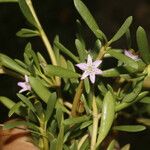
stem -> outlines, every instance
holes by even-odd
[[[42,136],[42,144],[43,142],[42,147],[42,149],[45,150],[49,150],[49,144],[48,139],[44,136],[43,135],[47,134],[46,133],[46,122],[43,122],[43,120],[40,120],[40,132]]]
[[[83,88],[83,80],[81,80],[78,86],[74,97],[72,107],[71,114],[74,118],[76,116],[76,112],[78,105],[78,104],[80,100],[81,94],[82,96]]]
[[[93,101],[92,105],[93,109],[93,126],[92,133],[91,142],[91,146],[90,150],[96,150],[96,141],[97,137],[98,123],[99,119],[98,115],[98,111],[96,103],[95,97],[93,94]]]
[[[104,56],[106,52],[106,47],[104,46],[102,46],[97,57],[98,60],[101,60]]]
[[[40,23],[33,7],[32,2],[31,0],[26,0],[28,6],[36,22],[38,26],[38,29],[42,40],[47,50],[50,57],[51,61],[53,65],[57,65],[57,63],[56,58],[50,43],[47,37],[47,36],[44,31]],[[56,82],[57,86],[60,86],[60,78],[58,77],[54,78],[56,79]]]

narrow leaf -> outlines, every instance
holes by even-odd
[[[83,2],[80,0],[74,0],[74,4],[77,10],[81,16],[88,26],[93,32],[96,36],[98,38],[102,39],[106,39],[105,35],[104,34],[99,28],[95,20],[90,12]]]
[[[18,0],[20,8],[22,12],[28,21],[33,25],[38,28],[38,26],[34,17],[29,7],[29,4],[31,7],[32,4],[30,0]]]
[[[47,103],[49,99],[51,94],[49,90],[43,85],[39,79],[33,77],[29,77],[29,82],[32,88],[39,97],[46,103]]]
[[[48,76],[50,76],[48,77],[57,76],[67,78],[78,78],[81,76],[79,74],[73,71],[63,68],[59,66],[49,65],[47,65],[47,66],[42,69],[44,69],[44,73]]]
[[[33,105],[28,98],[23,95],[19,93],[17,95],[23,102],[24,103],[25,103],[27,107],[30,107],[28,108],[34,112],[36,111],[36,110]]]
[[[143,60],[146,64],[150,64],[150,50],[147,37],[145,30],[141,27],[138,27],[136,34],[137,42],[140,53],[140,55],[141,55]]]
[[[81,62],[83,62],[87,57],[87,51],[85,49],[84,45],[82,45],[82,43],[77,39],[76,38],[75,43],[79,56]]]
[[[56,97],[56,93],[54,92],[55,93],[51,93],[51,95],[47,103],[47,109],[46,107],[45,118],[47,122],[51,116],[55,106],[57,98]]]
[[[11,3],[18,2],[18,0],[0,0],[0,3]]]
[[[19,37],[26,37],[24,38],[28,37],[32,37],[39,36],[40,35],[38,31],[36,30],[34,30],[23,28],[15,34]]]
[[[115,104],[113,96],[111,93],[111,92],[108,91],[105,96],[103,101],[102,112],[101,117],[101,121],[99,131],[99,133],[96,146],[98,147],[107,135],[112,125],[115,115]]]
[[[122,125],[120,126],[116,126],[112,128],[115,130],[121,131],[132,132],[137,132],[142,131],[146,129],[146,127],[142,125]]]
[[[79,59],[71,52],[65,47],[60,43],[58,41],[54,41],[55,43],[54,44],[64,53],[71,58],[77,63],[79,63]]]
[[[110,51],[109,49],[107,53],[119,60],[129,66],[130,66],[136,70],[138,70],[138,63],[134,60],[121,53],[119,53],[115,51],[112,49]]]
[[[66,125],[74,125],[75,124],[84,122],[89,120],[89,117],[84,115],[84,116],[79,117],[71,118],[64,120],[63,124],[64,123]]]
[[[128,17],[120,28],[117,32],[112,38],[109,42],[110,43],[111,43],[118,40],[119,39],[124,35],[130,26],[132,22],[132,18],[133,19],[131,15],[130,17]]]
[[[5,67],[15,71],[24,75],[30,75],[30,72],[29,72],[25,69],[19,65],[19,64],[9,57],[7,55],[0,53],[0,64]]]

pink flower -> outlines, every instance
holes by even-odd
[[[25,75],[25,82],[19,82],[16,84],[22,88],[19,92],[20,93],[27,91],[31,91],[31,87],[29,83],[29,79],[27,75]]]
[[[124,50],[124,54],[129,57],[136,61],[137,60],[139,60],[139,56],[134,54],[133,53],[132,51],[128,50]]]
[[[76,65],[77,67],[84,71],[84,72],[81,77],[81,80],[85,79],[88,75],[92,83],[95,83],[95,75],[102,74],[102,70],[101,70],[97,67],[103,62],[101,60],[97,60],[93,62],[92,63],[92,59],[90,55],[88,55],[87,62],[88,63],[81,63]]]

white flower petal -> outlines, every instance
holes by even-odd
[[[82,74],[81,79],[81,80],[85,79],[88,75],[89,77],[89,73],[86,71]]]
[[[92,83],[95,83],[95,74],[90,74],[90,79]]]
[[[87,60],[87,65],[92,65],[92,58],[89,54]]]
[[[16,84],[22,88],[25,88],[26,86],[25,82],[19,82]]]
[[[27,75],[25,75],[25,82],[29,82],[29,79]]]
[[[84,71],[87,67],[87,64],[85,63],[82,63],[75,65],[82,70]]]
[[[93,62],[94,67],[96,67],[96,68],[103,62],[101,60],[97,60]]]
[[[23,92],[26,91],[26,89],[22,89],[18,92],[21,93]]]
[[[97,68],[95,68],[94,73],[97,74],[102,74],[102,70],[101,70]]]

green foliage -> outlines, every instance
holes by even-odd
[[[0,102],[9,109],[8,116],[18,115],[24,120],[13,120],[3,125],[5,129],[19,128],[23,126],[30,132],[34,141],[41,150],[89,150],[105,149],[102,142],[106,143],[107,150],[114,150],[119,144],[116,137],[109,137],[115,132],[123,131],[126,132],[137,132],[144,131],[150,124],[150,119],[146,118],[145,115],[149,116],[150,112],[149,106],[150,102],[150,77],[150,69],[149,65],[150,61],[150,54],[148,41],[145,30],[141,27],[138,28],[136,34],[138,49],[140,53],[137,60],[133,57],[135,52],[131,42],[131,33],[129,28],[132,22],[132,16],[128,17],[118,31],[117,31],[109,42],[106,36],[99,27],[91,13],[86,6],[81,0],[74,0],[75,7],[84,21],[96,37],[93,45],[89,46],[94,48],[89,51],[84,38],[84,25],[78,20],[76,21],[78,30],[75,39],[75,43],[76,51],[68,49],[60,42],[58,34],[55,36],[53,46],[51,46],[34,10],[31,0],[0,0],[0,2],[18,2],[21,10],[27,20],[32,26],[32,28],[22,28],[16,35],[20,37],[32,37],[39,36],[43,42],[51,60],[44,58],[43,54],[34,50],[31,43],[26,44],[23,56],[24,60],[14,59],[0,52],[0,74],[5,74],[10,75],[19,81],[24,79],[24,82],[18,82],[25,91],[21,93],[17,93],[17,99],[14,101],[4,96],[0,96]],[[124,35],[126,35],[128,47],[128,52],[132,53],[128,56],[124,53],[124,49],[113,47],[112,43],[119,40]],[[118,124],[118,117],[126,117],[128,124],[128,118],[133,119],[134,124],[141,123],[144,125],[122,125],[120,121]],[[130,144],[127,144],[120,149],[123,150],[130,150]],[[93,60],[86,60],[89,54]],[[130,114],[125,110],[130,107]],[[94,84],[89,80],[95,79]],[[26,87],[30,85],[31,91]],[[77,69],[77,64],[82,66]],[[100,68],[102,73],[97,73]],[[106,141],[111,138],[111,143]],[[102,60],[101,66],[97,66]],[[112,60],[118,60],[114,64]],[[87,62],[92,63],[91,65],[85,63]],[[136,105],[139,101],[140,105]],[[84,77],[88,74],[90,76]],[[108,59],[110,63],[108,65]]]
[[[149,46],[148,41],[145,30],[141,27],[138,27],[136,35],[138,47],[143,60],[145,63],[150,64],[150,50]]]

